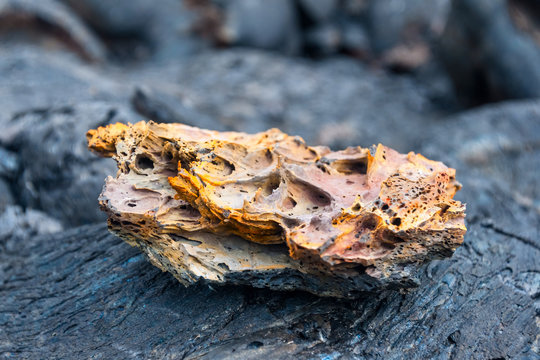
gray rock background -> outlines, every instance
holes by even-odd
[[[540,285],[540,98],[540,9],[533,0],[477,0],[403,1],[389,0],[314,1],[184,0],[146,1],[54,0],[42,1],[0,0],[0,287],[0,358],[292,358],[296,359],[411,358],[540,358]],[[421,287],[409,293],[383,293],[353,301],[334,301],[300,293],[283,293],[239,287],[208,288],[204,283],[184,290],[171,276],[155,269],[138,252],[106,232],[96,199],[106,176],[116,172],[113,160],[97,158],[85,150],[85,130],[115,121],[134,122],[144,119],[186,123],[207,128],[253,132],[273,127],[304,137],[309,143],[339,147],[383,143],[403,152],[416,151],[456,168],[463,187],[457,197],[468,204],[468,231],[465,242],[452,258],[427,265]]]

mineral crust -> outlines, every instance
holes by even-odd
[[[276,129],[254,134],[209,131],[180,124],[163,124],[140,122],[133,125],[119,123],[89,131],[87,135],[89,148],[101,156],[112,157],[117,161],[119,170],[116,178],[108,177],[99,201],[102,208],[109,216],[109,228],[131,244],[140,247],[155,265],[171,273],[185,286],[201,279],[217,283],[227,282],[279,289],[301,289],[325,296],[352,297],[365,291],[416,286],[415,272],[423,262],[450,256],[463,241],[465,206],[452,198],[460,187],[455,178],[455,170],[417,154],[402,154],[382,145],[371,148],[351,147],[337,152],[321,146],[307,146],[301,138],[287,135]]]

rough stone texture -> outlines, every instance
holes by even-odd
[[[456,168],[459,174],[468,176],[461,178],[464,189],[457,194],[458,199],[466,200],[468,212],[474,214],[479,218],[486,219],[489,225],[521,238],[528,243],[538,243],[540,232],[537,218],[540,213],[540,183],[539,179],[540,157],[540,101],[536,100],[512,102],[488,106],[460,114],[449,118],[430,129],[428,135],[440,140],[424,145],[422,152],[431,157],[435,157]],[[518,205],[524,210],[524,215],[515,214],[510,205],[494,206],[492,197]],[[520,221],[531,225],[517,226]]]
[[[367,358],[371,359],[432,358],[538,358],[540,350],[539,313],[540,270],[537,259],[540,254],[540,215],[529,207],[521,204],[509,192],[510,187],[497,185],[503,169],[513,169],[522,183],[538,187],[538,175],[526,167],[527,159],[536,161],[539,147],[526,145],[507,151],[497,145],[496,156],[488,158],[488,165],[477,169],[474,162],[459,160],[463,135],[466,142],[488,136],[494,127],[494,136],[504,135],[517,145],[521,139],[537,139],[540,108],[537,102],[518,102],[466,113],[445,123],[433,122],[432,143],[424,144],[427,155],[443,158],[458,169],[464,188],[457,196],[468,202],[469,230],[464,243],[449,260],[432,262],[423,272],[419,289],[406,294],[392,292],[350,301],[320,298],[300,292],[279,292],[248,287],[208,287],[203,284],[185,289],[171,276],[153,267],[140,252],[107,232],[105,226],[89,226],[48,237],[26,237],[26,241],[12,241],[13,252],[0,252],[0,341],[0,353],[4,357],[42,358],[45,354],[50,357],[157,358],[221,358],[238,359],[271,357],[297,359],[327,358],[334,359]],[[446,126],[462,133],[453,137]]]
[[[170,63],[159,71],[142,71],[134,75],[135,79],[146,84],[149,89],[167,96],[167,103],[175,101],[193,114],[202,114],[206,117],[216,119],[228,129],[250,133],[262,131],[275,127],[289,134],[299,134],[308,142],[339,148],[361,144],[386,143],[401,152],[416,150],[423,139],[417,129],[429,126],[433,118],[441,117],[438,111],[431,106],[424,88],[413,82],[409,78],[389,76],[382,73],[372,72],[357,62],[343,58],[318,62],[291,58],[245,49],[235,49],[203,54]],[[197,116],[190,116],[189,122],[196,125]],[[396,136],[395,128],[400,128],[400,136]]]
[[[18,153],[20,161],[19,173],[11,178],[11,182],[16,185],[16,196],[20,205],[44,211],[51,216],[60,220],[66,225],[75,226],[105,219],[95,205],[95,199],[99,195],[102,185],[102,179],[115,171],[114,161],[99,159],[87,152],[84,135],[89,127],[108,124],[109,122],[128,121],[134,118],[134,114],[117,103],[101,102],[81,103],[73,105],[32,110],[16,115],[6,122],[0,135],[0,142]]]
[[[96,69],[82,63],[68,53],[44,53],[37,48],[15,45],[0,48],[0,102],[2,110],[0,114],[0,126],[5,127],[8,122],[32,112],[46,112],[52,109],[57,109],[80,102],[93,101],[109,101],[127,99],[129,95],[125,87],[96,71]]]
[[[380,359],[421,358],[535,358],[538,350],[535,307],[539,286],[537,257],[539,249],[476,223],[471,226],[468,239],[451,260],[432,263],[423,274],[422,287],[408,294],[388,293],[351,302],[322,299],[302,293],[285,293],[241,287],[221,287],[212,289],[203,285],[185,289],[171,276],[156,269],[136,250],[109,234],[103,226],[78,228],[62,235],[31,239],[19,245],[17,254],[0,253],[0,294],[4,301],[0,303],[0,354],[5,357],[39,358],[46,354],[53,357],[156,358],[212,359],[217,358],[240,359],[269,357],[291,359],[311,359],[315,357],[345,359],[360,357]],[[519,209],[511,202],[512,211]]]
[[[436,258],[449,256],[463,242],[465,207],[452,199],[459,186],[453,169],[414,153],[403,155],[381,145],[370,150],[356,146],[333,152],[327,147],[309,147],[300,138],[287,135],[276,129],[251,135],[243,133],[210,131],[179,124],[162,124],[140,122],[134,125],[112,124],[87,133],[89,148],[102,156],[114,157],[118,164],[119,172],[116,178],[109,177],[100,198],[102,209],[108,213],[110,228],[131,243],[143,249],[160,268],[170,271],[186,286],[201,277],[210,281],[252,283],[253,271],[262,279],[255,282],[259,287],[268,278],[268,286],[279,288],[280,275],[285,289],[298,288],[286,280],[292,270],[299,273],[292,278],[304,277],[300,288],[319,294],[345,296],[361,290],[371,290],[376,287],[415,285],[410,272],[415,266]],[[208,236],[205,230],[220,235],[233,234],[260,244],[287,244],[295,262],[274,252],[265,254],[265,246],[246,246],[238,239]]]

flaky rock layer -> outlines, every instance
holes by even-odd
[[[202,278],[217,282],[229,281],[285,289],[303,289],[323,295],[348,296],[359,291],[396,286],[413,286],[412,270],[427,260],[449,256],[463,242],[465,206],[452,199],[460,185],[456,182],[454,169],[414,153],[404,155],[382,145],[370,149],[351,147],[341,151],[332,151],[326,147],[309,147],[298,137],[291,137],[275,129],[253,135],[235,132],[215,132],[177,124],[138,123],[133,125],[115,124],[88,131],[89,148],[100,155],[115,158],[120,168],[116,178],[108,177],[99,203],[109,215],[109,227],[132,244],[141,247],[155,264],[171,272],[185,285]]]

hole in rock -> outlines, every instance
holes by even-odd
[[[374,230],[378,225],[378,220],[376,217],[372,216],[365,219],[364,220],[362,226],[367,229],[370,230]]]
[[[198,246],[202,244],[202,242],[201,241],[189,239],[175,234],[169,234],[169,235],[174,241],[183,243],[189,245],[194,246]]]
[[[297,204],[297,202],[291,197],[287,197],[283,202],[283,207],[286,209],[293,209]]]
[[[332,163],[332,167],[333,167],[339,172],[347,175],[354,174],[367,174],[367,158],[361,158],[363,159],[345,160],[337,160]]]
[[[146,170],[155,168],[154,167],[154,163],[151,158],[150,158],[146,155],[138,155],[136,159],[136,167],[141,170]]]
[[[276,175],[272,175],[267,182],[263,185],[262,192],[264,196],[268,196],[272,194],[274,190],[278,189],[280,185],[281,181],[281,179]]]
[[[219,175],[223,176],[227,176],[232,174],[235,170],[235,165],[229,161],[225,159],[220,157],[216,157],[208,164],[212,164],[209,166],[205,166],[205,170],[209,173],[219,174]]]
[[[262,342],[258,341],[254,341],[247,345],[248,350],[249,349],[256,349],[261,347],[265,345]]]

